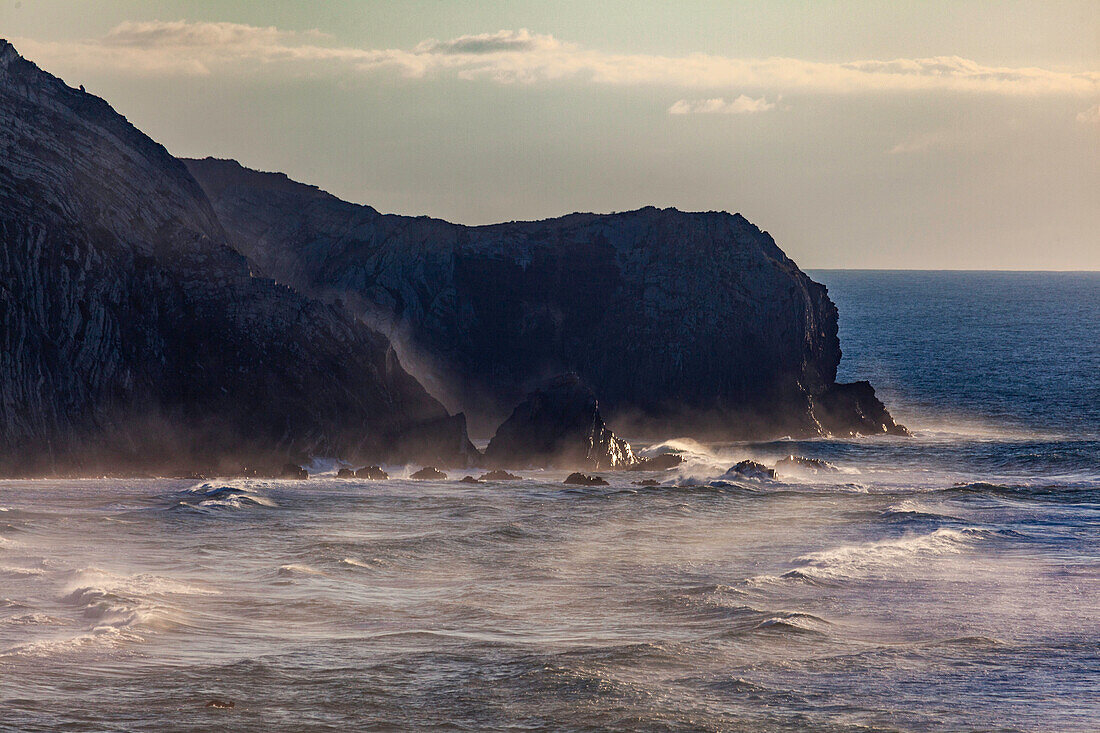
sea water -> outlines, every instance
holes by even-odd
[[[662,474],[608,473],[609,487],[564,487],[561,473],[528,471],[520,482],[482,483],[346,480],[323,474],[305,481],[0,481],[0,729],[17,731],[364,730],[586,730],[1085,731],[1100,728],[1100,274],[911,273],[819,271],[841,312],[842,380],[868,378],[914,436],[705,446],[676,436],[648,451],[677,450],[687,458],[682,469]],[[826,460],[835,472],[786,471],[776,481],[719,478],[744,457],[771,463],[789,453]],[[641,477],[662,480],[658,488],[632,485]]]

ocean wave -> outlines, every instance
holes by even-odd
[[[185,489],[178,493],[188,497],[179,501],[176,506],[193,509],[204,510],[232,509],[237,510],[252,507],[262,507],[273,508],[279,506],[275,501],[257,492],[255,488],[250,486],[223,485],[215,486],[207,484]]]
[[[792,612],[769,617],[757,623],[753,630],[758,631],[785,632],[801,634],[824,635],[828,626],[830,626],[829,622],[815,615],[799,612]]]
[[[966,527],[958,529],[941,528],[927,534],[911,535],[899,539],[885,540],[845,546],[803,555],[795,559],[801,566],[795,570],[804,575],[827,579],[842,579],[864,577],[882,574],[894,575],[899,565],[923,561],[940,556],[961,553],[973,546],[977,542],[995,536],[995,532],[974,527]]]

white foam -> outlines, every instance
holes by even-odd
[[[953,529],[941,528],[927,534],[909,536],[894,540],[885,540],[841,547],[800,556],[793,561],[803,565],[793,572],[829,579],[838,579],[869,576],[881,573],[892,574],[900,565],[923,561],[939,556],[961,553],[973,544],[982,534],[981,530],[974,528]]]

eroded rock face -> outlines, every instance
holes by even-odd
[[[418,426],[448,420],[447,412],[402,368],[388,340],[336,306],[304,297],[285,285],[252,275],[247,260],[227,245],[225,233],[205,195],[183,165],[98,98],[72,88],[20,57],[9,43],[0,41],[0,408],[0,474],[192,467],[238,473],[242,465],[278,465],[313,453],[380,460],[409,443]],[[431,460],[465,462],[463,425],[452,423],[447,457],[433,454]]]
[[[852,383],[834,384],[823,393],[812,398],[813,412],[826,435],[841,436],[851,436],[881,434],[908,436],[909,432],[904,426],[896,424],[883,403],[877,397],[874,389],[866,380]]]
[[[552,220],[466,227],[428,218],[384,215],[277,175],[248,170],[233,161],[209,159],[184,161],[208,194],[236,246],[263,272],[320,297],[340,299],[395,340],[404,360],[434,394],[469,415],[474,433],[489,434],[517,401],[548,374],[575,372],[594,390],[608,419],[635,434],[660,437],[673,433],[703,438],[759,438],[818,434],[838,428],[873,434],[890,430],[892,419],[833,389],[841,352],[837,334],[837,312],[824,287],[804,275],[768,235],[737,214],[649,209],[606,215],[575,214]]]
[[[551,381],[548,385],[529,394],[498,429],[485,451],[486,464],[503,467],[529,466],[602,470],[625,467],[635,462],[635,457],[628,443],[616,437],[603,421],[595,395],[574,375],[563,375]]]

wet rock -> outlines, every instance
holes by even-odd
[[[776,474],[775,470],[757,462],[749,460],[744,460],[731,467],[724,476],[728,477],[752,479],[776,479]]]
[[[235,703],[231,701],[219,699],[212,699],[206,703],[204,707],[208,708],[223,709],[231,709],[235,707]]]
[[[283,479],[304,480],[309,478],[308,472],[302,467],[293,463],[287,463],[282,468],[278,474],[278,478]]]
[[[423,468],[409,476],[414,480],[443,480],[447,479],[447,474],[434,467],[429,466]]]
[[[654,479],[647,479],[643,480],[637,481],[632,481],[631,484],[637,486],[648,487],[652,487],[660,485],[660,482]]]
[[[605,470],[634,464],[634,455],[628,443],[616,437],[602,419],[595,396],[575,374],[558,376],[544,387],[530,393],[499,428],[486,449],[485,461],[494,466],[532,466]]]
[[[776,469],[789,471],[813,473],[835,473],[840,470],[831,464],[823,460],[792,455],[788,455],[777,462]]]
[[[597,476],[592,476],[577,472],[569,475],[562,483],[572,485],[595,486],[605,486],[609,485],[607,481],[601,477]]]
[[[389,475],[384,470],[378,466],[369,466],[356,470],[354,476],[359,479],[378,480],[385,480],[389,479]]]
[[[465,475],[459,482],[470,484],[480,484],[484,483],[484,482],[469,475]]]
[[[523,478],[503,470],[493,470],[485,473],[480,477],[480,481],[513,481],[520,480]]]
[[[337,478],[355,478],[355,473],[352,469],[346,468],[340,468],[337,473]]]
[[[684,459],[680,454],[664,453],[652,457],[641,459],[632,465],[628,467],[628,470],[635,471],[662,471],[677,467],[684,463]]]

